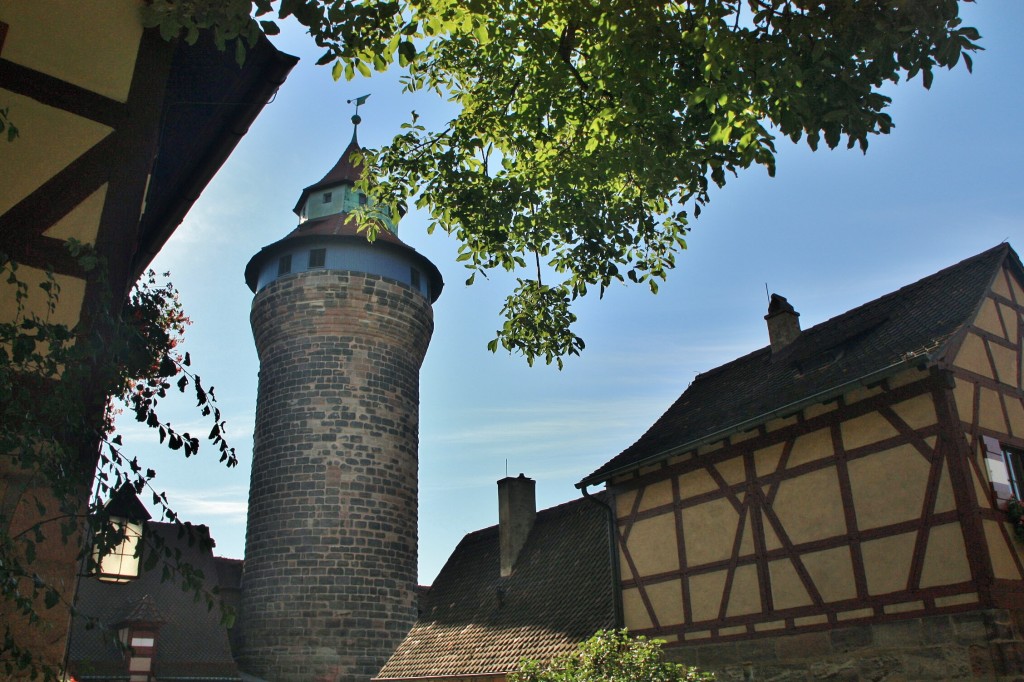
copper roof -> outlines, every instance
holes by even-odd
[[[498,529],[497,525],[465,535],[426,594],[420,597],[420,618],[375,679],[388,679],[504,673],[513,670],[523,657],[546,660],[570,651],[598,630],[617,626],[608,508],[593,499],[580,499],[539,512],[511,575],[501,579]]]
[[[352,139],[333,168],[319,181],[305,188],[302,192],[293,210],[299,216],[302,206],[310,194],[320,189],[343,184],[353,185],[362,177],[361,169],[352,162],[352,155],[361,150],[357,140],[356,131],[354,129]]]
[[[576,485],[581,487],[606,481],[614,475],[678,454],[702,442],[712,442],[735,432],[747,429],[813,399],[822,400],[849,389],[851,384],[873,376],[875,381],[906,367],[941,363],[949,341],[972,322],[997,272],[1006,263],[1024,280],[1019,258],[1009,245],[1005,243],[799,333],[795,340],[776,354],[769,346],[697,376],[688,388],[639,440]]]

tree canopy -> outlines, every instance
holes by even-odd
[[[666,660],[662,650],[663,641],[631,636],[628,630],[598,631],[594,636],[579,645],[575,650],[549,661],[524,660],[509,677],[511,682],[714,682],[715,675]]]
[[[402,2],[360,2],[333,0],[155,0],[145,8],[146,20],[169,38],[197,39],[201,29],[212,29],[219,45],[233,44],[240,59],[260,33],[277,34],[277,20],[294,16],[324,51],[319,63],[331,66],[335,78],[352,78],[399,65],[407,91],[432,90],[458,104],[459,112],[442,130],[427,130],[414,115],[387,147],[365,152],[374,197],[397,214],[413,204],[430,212],[430,230],[440,229],[459,240],[459,260],[470,270],[468,282],[495,269],[515,272],[519,282],[502,309],[506,321],[490,345],[551,363],[583,350],[584,342],[574,331],[573,300],[627,280],[657,289],[685,245],[689,222],[709,200],[711,186],[724,186],[727,176],[759,164],[774,174],[777,137],[818,145],[868,148],[870,137],[893,129],[883,85],[918,78],[929,88],[937,68],[972,67],[970,53],[980,49],[978,31],[962,25],[958,0],[698,0],[642,3],[629,0],[406,0]]]

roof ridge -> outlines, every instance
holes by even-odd
[[[1012,253],[1007,242],[1003,242],[996,246],[948,266],[936,272],[909,283],[896,290],[884,294],[843,312],[837,314],[802,331],[800,336],[821,332],[821,328],[841,318],[848,316],[852,317],[863,309],[909,291],[919,286],[923,286],[927,281],[946,274],[950,271],[965,265],[970,261],[979,260],[1000,249],[1007,249]],[[760,353],[770,353],[770,343],[744,355],[697,374],[691,384],[702,378],[706,378],[722,371],[735,364],[749,359],[753,356]]]
[[[569,507],[577,505],[587,501],[587,496],[580,496],[565,502],[536,511],[537,518],[534,523],[542,520],[547,521],[550,519],[566,512]],[[497,532],[499,528],[499,524],[494,524],[489,526],[472,531],[465,534],[460,542],[485,536],[489,533]],[[603,490],[588,494],[590,497],[604,499],[606,496]]]
[[[998,251],[1003,251],[1004,255],[1009,246],[1005,241],[998,245],[980,253],[957,262],[931,274],[920,278],[901,287],[827,319],[801,332],[801,335],[814,332],[838,319],[848,316],[852,317],[867,308],[896,297],[903,296],[912,291],[923,287],[928,283],[948,275],[952,272],[975,262],[980,261]]]
[[[770,344],[697,375],[685,390],[638,439],[578,483],[578,488],[601,482],[614,472],[653,462],[703,438],[721,434],[809,398],[836,389],[859,378],[894,371],[922,348],[928,348],[927,362],[938,361],[973,318],[997,272],[1009,258],[1019,276],[1024,276],[1019,259],[1008,242],[1004,242],[836,315],[801,332],[782,352],[773,355]],[[837,348],[841,351],[820,364],[812,361]]]

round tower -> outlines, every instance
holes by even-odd
[[[367,681],[379,670],[416,620],[419,370],[433,330],[431,305],[443,287],[442,275],[430,261],[402,242],[388,216],[376,216],[383,227],[373,244],[357,231],[354,210],[374,210],[354,185],[360,174],[351,157],[360,150],[355,133],[336,165],[318,182],[304,189],[295,207],[301,223],[283,239],[262,249],[247,265],[244,279],[255,294],[250,318],[260,361],[260,370],[243,582],[241,670],[272,682]]]

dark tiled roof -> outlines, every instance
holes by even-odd
[[[353,131],[352,139],[333,168],[319,181],[307,187],[303,190],[297,203],[293,210],[298,215],[301,211],[302,206],[310,194],[320,189],[347,183],[352,185],[361,178],[361,169],[356,167],[352,161],[352,155],[361,150],[356,137],[357,132]]]
[[[162,581],[163,564],[159,562],[153,570],[141,572],[138,578],[125,583],[111,583],[84,577],[79,585],[76,607],[79,613],[73,621],[69,648],[69,668],[78,680],[101,679],[125,671],[124,655],[116,643],[117,626],[129,620],[154,616],[153,620],[162,621],[156,643],[155,671],[159,679],[170,678],[185,680],[238,680],[239,676],[229,648],[227,631],[220,621],[221,615],[219,608],[207,609],[205,600],[196,601],[191,593],[183,591],[177,579]],[[162,538],[167,547],[181,550],[183,561],[202,572],[209,592],[217,585],[218,573],[211,550],[200,548],[198,538],[209,534],[204,526],[193,527],[194,537],[190,547],[187,536],[180,537],[178,528],[175,524],[147,522],[143,538],[155,536]]]
[[[973,319],[998,269],[1008,258],[1020,272],[1020,261],[1008,244],[1003,244],[806,330],[776,355],[768,346],[696,377],[691,385],[639,440],[576,485],[591,485],[608,480],[613,474],[675,454],[697,442],[715,440],[743,427],[748,428],[817,395],[823,398],[830,392],[867,377],[879,378],[908,364],[941,362],[948,341]]]
[[[228,630],[229,642],[233,656],[237,656],[241,644],[242,634],[242,624],[239,619],[241,610],[242,579],[244,564],[243,560],[219,557],[214,558],[217,571],[217,582],[220,589],[220,597],[223,603],[235,617],[232,627]]]
[[[464,536],[427,593],[420,598],[420,619],[379,674],[377,679],[396,679],[429,676],[501,673],[513,670],[522,657],[548,659],[568,651],[600,629],[614,627],[616,623],[607,508],[591,500],[582,499],[538,512],[535,524],[510,576],[500,578],[498,527],[491,527]]]
[[[128,601],[125,605],[124,615],[115,619],[110,625],[116,627],[123,625],[136,623],[157,624],[157,625],[166,623],[167,619],[156,605],[155,600],[147,593],[139,599]]]
[[[217,582],[221,590],[241,590],[242,576],[244,564],[243,560],[223,557],[214,557],[217,573]]]
[[[204,31],[194,45],[176,40],[171,68],[164,94],[159,133],[159,149],[153,161],[143,214],[139,220],[137,251],[133,263],[134,274],[129,283],[141,274],[183,219],[205,187],[222,165],[264,107],[273,97],[298,59],[280,52],[261,34],[255,45],[248,46],[244,66],[238,67],[233,51],[218,49],[210,31]]]

